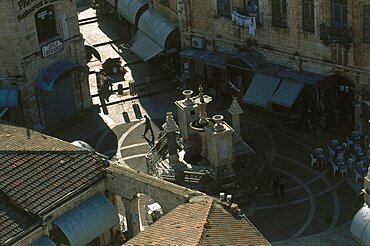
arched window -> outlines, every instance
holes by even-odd
[[[57,31],[55,14],[53,5],[51,5],[43,8],[36,12],[35,17],[36,29],[39,43],[42,43],[58,35]]]

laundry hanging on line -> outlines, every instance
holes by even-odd
[[[238,11],[234,10],[233,10],[231,14],[231,18],[233,22],[240,26],[247,27],[248,27],[248,32],[251,36],[255,36],[256,28],[256,21],[255,17],[244,16],[236,12]]]

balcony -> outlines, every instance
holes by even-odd
[[[321,39],[326,46],[327,46],[333,43],[342,44],[344,47],[349,48],[351,47],[353,43],[352,30],[350,27],[342,28],[338,28],[328,27],[323,23],[319,25],[320,37],[320,41]]]

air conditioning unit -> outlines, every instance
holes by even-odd
[[[200,37],[192,37],[191,41],[192,43],[192,47],[195,48],[200,49],[204,49],[205,45],[204,47],[205,43],[204,45],[204,39]]]

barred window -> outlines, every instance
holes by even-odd
[[[286,0],[272,0],[272,25],[278,27],[287,27],[287,5]]]
[[[57,32],[55,13],[54,12],[54,7],[51,5],[41,9],[36,13],[35,14],[35,19],[36,27],[39,43],[45,42],[46,41],[59,34]]]
[[[217,11],[218,15],[227,17],[231,17],[231,11],[230,0],[217,0]]]
[[[363,42],[368,43],[370,43],[370,5],[365,5],[363,11]]]
[[[314,19],[314,0],[303,0],[303,30],[309,32],[314,32],[315,28]]]
[[[331,14],[331,24],[332,28],[336,29],[340,31],[341,31],[347,28],[347,0],[332,0],[331,9],[332,7]]]

